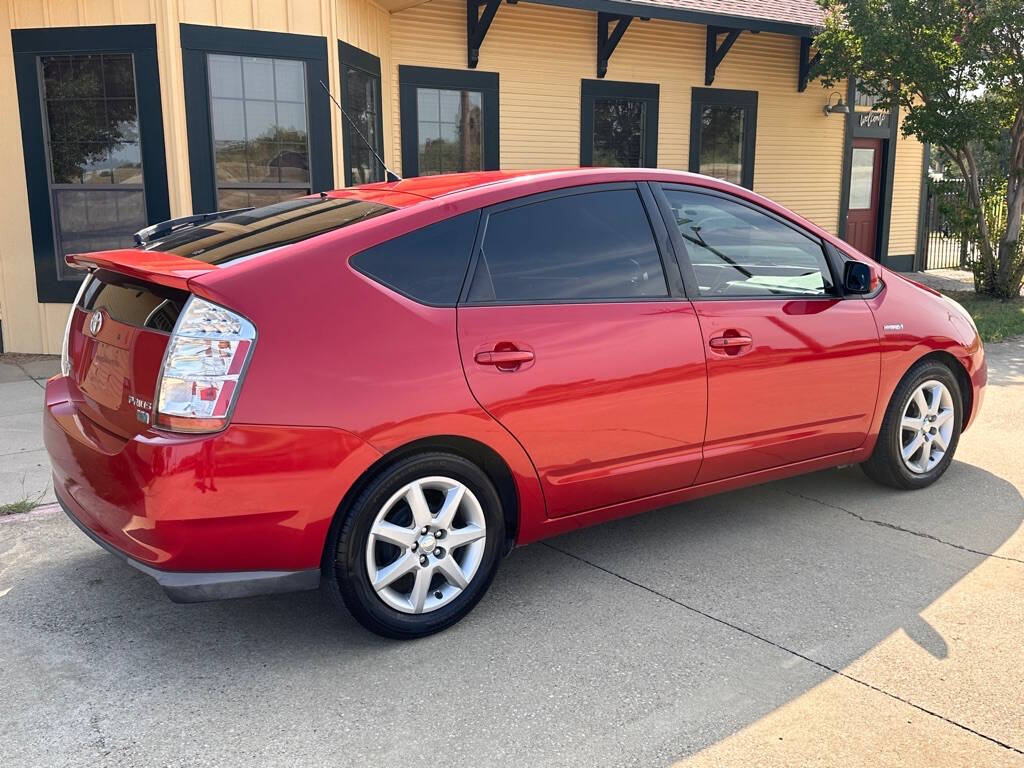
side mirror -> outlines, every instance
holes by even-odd
[[[868,265],[858,261],[850,260],[845,262],[844,268],[843,281],[844,292],[852,294],[866,294],[871,292],[871,270]]]

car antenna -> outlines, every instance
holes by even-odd
[[[403,180],[388,167],[380,155],[360,130],[358,126],[355,122],[348,114],[337,99],[333,95],[328,87],[322,79],[319,82],[331,100],[338,108],[362,141],[369,148],[371,152],[384,169],[386,174],[386,179],[389,183]]]

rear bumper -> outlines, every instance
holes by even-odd
[[[212,435],[177,435],[149,429],[129,439],[107,432],[88,419],[76,404],[74,386],[60,376],[47,383],[44,419],[44,441],[52,463],[55,495],[68,513],[92,538],[157,579],[174,599],[195,600],[315,586],[327,532],[344,492],[380,455],[358,438],[340,429],[236,424]]]
[[[93,541],[108,552],[115,555],[136,569],[155,579],[172,601],[180,603],[191,603],[316,589],[319,585],[321,572],[318,568],[295,571],[205,572],[175,572],[159,570],[135,560],[100,537],[78,519],[63,499],[58,499],[59,504],[71,520]]]

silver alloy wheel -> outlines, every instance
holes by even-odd
[[[900,426],[900,443],[902,459],[906,467],[916,474],[923,474],[934,468],[944,457],[953,436],[954,423],[954,401],[948,388],[940,381],[928,380],[916,388],[904,408]]]
[[[481,505],[471,490],[461,482],[446,477],[432,476],[410,482],[391,496],[375,517],[366,544],[366,567],[370,582],[377,595],[390,607],[402,612],[417,614],[431,612],[451,602],[469,585],[482,562],[486,540],[486,521]]]

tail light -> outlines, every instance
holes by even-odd
[[[240,379],[251,355],[256,335],[254,326],[245,318],[222,307],[192,296],[186,303],[172,333],[165,353],[155,404],[155,426],[173,431],[190,432],[208,432],[220,430],[226,426],[238,393]]]

